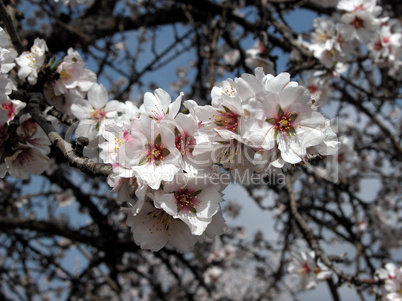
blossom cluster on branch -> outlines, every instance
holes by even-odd
[[[356,65],[363,69],[365,64],[382,71],[381,75],[398,82],[401,78],[402,32],[400,21],[382,14],[383,10],[374,0],[342,0],[337,1],[311,1],[313,6],[331,8],[332,14],[314,19],[311,35],[295,35],[286,25],[262,13],[265,3],[261,3],[261,18],[273,24],[290,46],[284,46],[274,33],[260,31],[254,47],[242,52],[238,44],[225,36],[227,44],[218,49],[200,48],[198,53],[203,60],[216,55],[217,73],[223,76],[226,71],[241,67],[250,72],[239,72],[237,76],[216,82],[211,74],[210,83],[202,83],[198,91],[208,90],[210,101],[187,96],[181,91],[174,100],[168,92],[156,86],[143,94],[141,106],[117,97],[102,84],[95,72],[89,69],[78,51],[71,46],[61,59],[49,50],[45,39],[35,38],[29,51],[17,52],[12,34],[0,29],[0,178],[12,177],[27,180],[31,174],[52,177],[57,152],[61,152],[69,163],[92,175],[108,176],[105,180],[115,195],[118,207],[137,247],[155,252],[173,247],[180,253],[193,251],[197,243],[209,244],[216,237],[224,237],[227,227],[225,217],[225,189],[231,182],[242,184],[260,207],[264,208],[261,199],[253,195],[255,187],[276,174],[287,174],[287,187],[272,186],[277,196],[274,215],[289,232],[284,238],[283,252],[291,250],[289,258],[282,254],[274,274],[280,276],[286,273],[298,282],[297,287],[303,290],[315,288],[319,281],[327,281],[335,298],[333,276],[337,276],[339,286],[344,282],[360,285],[379,285],[378,295],[385,300],[401,299],[402,268],[390,263],[376,270],[365,253],[366,264],[375,274],[366,279],[344,273],[333,262],[346,260],[341,256],[333,260],[323,252],[313,229],[309,228],[309,222],[320,222],[346,240],[351,236],[360,257],[365,241],[361,237],[366,233],[377,237],[376,241],[381,249],[394,250],[402,245],[398,199],[398,177],[384,176],[387,185],[379,191],[375,206],[356,196],[360,183],[356,175],[382,167],[382,161],[371,162],[370,155],[358,157],[358,150],[369,148],[354,124],[333,124],[320,110],[332,99],[337,98],[356,107],[369,118],[363,134],[378,142],[385,154],[388,146],[395,154],[393,160],[401,154],[401,147],[394,129],[388,129],[373,110],[360,101],[359,96],[380,99],[377,109],[387,102],[390,91],[377,95],[369,89],[378,80],[366,71],[368,85],[362,87],[353,80],[360,77]],[[292,66],[289,71],[276,73],[269,47],[270,39],[288,51]],[[80,204],[85,204],[100,231],[112,236],[113,227],[96,206],[85,200]],[[205,272],[203,285],[224,285],[218,281],[224,270],[211,265]],[[69,188],[64,192],[57,192],[56,198],[60,206],[73,203],[76,192]],[[297,250],[288,240],[304,237],[310,251]],[[343,211],[343,203],[331,204],[331,198],[351,201],[352,218]],[[179,92],[185,84],[186,71],[180,70],[173,90]],[[235,259],[220,257],[211,249],[207,262],[216,261],[222,263]],[[63,0],[63,4],[76,8],[89,3],[84,0]],[[294,177],[302,187],[297,193],[293,191],[289,174],[295,171]],[[58,134],[59,126],[70,126],[64,139]],[[222,15],[235,19],[240,17],[223,8]],[[377,138],[370,129],[375,124],[383,137]],[[128,86],[137,80],[137,72],[130,76]],[[107,31],[107,21],[95,28]],[[192,23],[196,17],[187,12],[186,16]],[[391,117],[396,114],[387,106],[385,110]],[[87,38],[91,29],[86,29],[80,34]],[[279,0],[275,8],[288,6]],[[297,168],[306,167],[303,178]],[[318,184],[317,178],[324,179],[325,184]],[[262,242],[256,237],[254,245]],[[212,39],[209,46],[218,44]],[[292,79],[299,73],[298,81]],[[217,3],[210,6],[217,10]]]

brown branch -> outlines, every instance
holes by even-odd
[[[391,141],[395,149],[398,153],[399,158],[402,154],[402,147],[399,142],[395,139],[391,131],[372,113],[359,101],[355,100],[346,90],[338,85],[339,84],[333,83],[333,87],[339,91],[346,97],[342,98],[347,102],[353,105],[360,110],[371,119],[372,122],[378,126],[381,130]]]
[[[44,131],[48,137],[51,143],[59,149],[69,161],[71,166],[79,168],[83,172],[93,175],[98,176],[102,175],[107,176],[112,173],[112,168],[111,164],[96,163],[87,158],[79,157],[71,144],[64,140],[55,129],[51,123],[43,114],[39,106],[44,103],[44,96],[40,93],[24,93],[16,91],[13,91],[9,98],[23,100],[28,103],[28,110],[32,117]]]
[[[10,37],[11,41],[18,53],[19,54],[21,54],[24,50],[21,40],[17,32],[10,15],[9,14],[3,2],[4,1],[0,1],[0,16],[2,20],[7,32]]]
[[[296,202],[293,190],[293,186],[290,174],[286,174],[286,183],[289,197],[290,207],[290,211],[291,215],[295,220],[301,231],[304,237],[318,258],[328,267],[335,272],[339,279],[353,284],[357,286],[368,284],[379,284],[379,282],[375,280],[369,279],[360,279],[354,276],[349,275],[345,273],[336,266],[333,263],[325,253],[323,252],[318,243],[313,232],[302,217],[298,211]]]

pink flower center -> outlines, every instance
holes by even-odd
[[[165,158],[166,150],[168,150],[161,145],[157,144],[151,144],[150,142],[146,158],[147,158],[147,162],[154,163],[158,163],[164,160]]]
[[[196,142],[194,138],[187,133],[189,132],[184,132],[184,134],[182,135],[180,134],[175,137],[175,144],[177,149],[178,149],[181,153],[183,157],[185,154],[191,154],[194,148],[194,146]]]
[[[97,122],[95,123],[99,123],[105,118],[106,114],[106,111],[105,113],[104,108],[97,108],[99,109],[94,109],[91,114],[91,119],[95,120]]]
[[[313,94],[317,92],[318,90],[317,86],[312,84],[313,85],[310,85],[307,87],[310,93]]]
[[[361,4],[356,6],[355,6],[353,10],[355,12],[359,10],[364,11],[365,9],[363,5]]]
[[[311,270],[309,266],[305,263],[302,265],[302,273],[309,274],[311,273]]]
[[[162,139],[160,133],[156,138],[153,143],[149,143],[144,157],[140,160],[139,165],[143,165],[147,163],[158,165],[170,154],[170,151],[162,145]]]
[[[180,188],[179,190],[174,193],[176,200],[178,210],[177,211],[179,212],[184,209],[185,211],[194,213],[195,214],[197,212],[195,207],[199,205],[201,202],[198,198],[197,200],[197,195],[202,191],[200,190],[197,191],[192,189],[186,188]]]
[[[340,163],[344,163],[342,162],[346,161],[346,158],[344,153],[340,153],[339,155],[338,153],[338,162]]]
[[[384,44],[388,44],[390,42],[390,38],[388,37],[384,37],[383,36],[382,41]]]
[[[380,51],[383,47],[381,41],[377,41],[374,45],[373,47],[375,50]]]
[[[344,38],[340,35],[338,35],[337,37],[337,41],[340,45],[341,44],[345,42]]]
[[[295,121],[298,115],[299,114],[294,113],[290,113],[287,109],[284,113],[280,108],[278,113],[277,115],[276,113],[274,118],[267,119],[266,121],[272,124],[273,124],[276,138],[281,133],[286,133],[286,135],[291,136],[295,136],[296,134],[295,128],[298,124],[293,121]]]
[[[172,217],[168,214],[162,209],[156,209],[153,211],[148,213],[147,217],[144,218],[146,219],[151,218],[155,219],[156,224],[160,225],[162,226],[164,230],[169,230],[170,225],[172,221]],[[152,235],[154,233],[152,232],[162,231],[162,228],[155,227],[154,229],[150,228],[149,230]],[[168,236],[172,235],[168,232]]]
[[[225,112],[217,110],[218,114],[212,116],[215,118],[214,122],[217,126],[218,125],[217,129],[226,129],[235,132],[238,126],[238,114],[230,111],[229,112]]]
[[[357,29],[359,29],[365,27],[364,20],[356,16],[355,18],[350,24],[356,28]]]
[[[2,104],[1,107],[3,109],[7,112],[8,116],[8,121],[12,120],[15,116],[15,109],[12,102],[10,101],[9,101]]]

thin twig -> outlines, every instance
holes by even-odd
[[[328,267],[335,272],[339,279],[341,284],[344,281],[351,283],[357,286],[365,284],[379,284],[379,282],[375,280],[369,279],[359,279],[354,276],[349,275],[345,273],[336,266],[333,263],[328,257],[322,250],[319,245],[315,237],[313,232],[301,216],[298,211],[296,202],[293,190],[293,185],[291,179],[291,175],[287,173],[286,178],[286,183],[289,196],[290,206],[290,212],[292,216],[296,221],[304,237],[318,258]]]

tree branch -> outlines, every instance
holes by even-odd
[[[5,27],[8,34],[9,34],[11,41],[18,53],[19,54],[21,54],[24,50],[21,40],[15,28],[12,20],[3,2],[4,1],[0,1],[0,16],[3,21]]]
[[[112,173],[112,168],[111,164],[96,163],[87,158],[79,157],[76,153],[71,144],[64,140],[56,131],[50,121],[49,122],[42,113],[40,106],[44,101],[44,96],[40,93],[24,93],[16,91],[13,91],[9,98],[23,100],[28,103],[28,110],[32,117],[44,131],[52,144],[58,148],[70,162],[71,166],[79,168],[83,172],[98,176],[102,175],[107,176]]]

